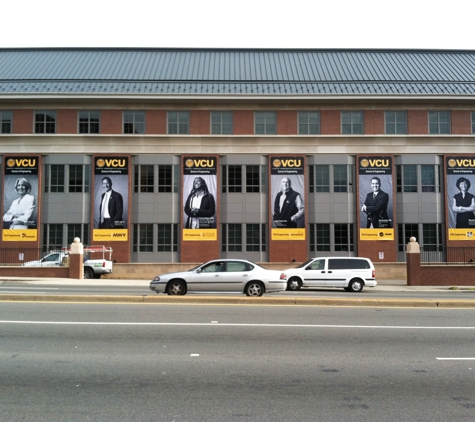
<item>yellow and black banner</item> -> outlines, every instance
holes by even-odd
[[[5,156],[4,163],[4,209],[2,239],[4,241],[37,241],[38,237],[38,210],[39,176],[39,156]]]
[[[305,240],[305,165],[305,161],[303,156],[270,156],[271,188],[270,192],[271,198],[272,214],[272,219],[271,240]]]
[[[217,241],[216,203],[217,191],[217,157],[189,156],[183,158],[183,222],[183,241]]]
[[[393,156],[358,156],[359,209],[360,240],[394,240],[393,213]]]
[[[475,241],[475,157],[475,156],[445,156],[446,178],[446,186],[448,209],[448,239],[455,241]]]
[[[128,241],[128,221],[129,187],[129,156],[94,156],[94,218],[93,241]]]

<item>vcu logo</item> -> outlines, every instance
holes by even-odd
[[[190,168],[194,167],[195,168],[214,168],[215,166],[215,159],[213,158],[200,158],[202,159],[194,158],[190,158],[185,161],[185,163],[186,167]]]
[[[97,159],[96,164],[99,167],[104,167],[108,168],[115,167],[115,168],[119,167],[123,168],[127,166],[127,159],[125,158],[101,158]]]
[[[27,167],[33,168],[37,166],[37,159],[35,158],[11,158],[7,160],[7,166],[10,167],[23,167],[29,168]]]
[[[384,167],[386,168],[390,166],[390,159],[388,158],[381,158],[369,159],[365,158],[360,161],[360,166],[365,168],[368,167],[373,167],[371,168],[378,167]]]

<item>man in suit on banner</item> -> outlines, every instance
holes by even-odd
[[[123,214],[123,198],[121,194],[112,190],[112,180],[108,177],[104,177],[102,181],[104,193],[102,193],[100,210],[99,229],[107,229],[122,228],[124,227]]]
[[[389,201],[389,195],[385,192],[381,190],[381,180],[377,177],[373,177],[371,180],[371,184],[372,192],[367,194],[364,204],[361,209],[361,211],[367,214],[367,228],[392,228],[392,223],[388,216],[387,209]]]

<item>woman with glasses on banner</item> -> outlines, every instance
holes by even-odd
[[[30,194],[31,190],[31,185],[26,178],[18,178],[15,183],[15,189],[19,196],[19,198],[13,201],[8,211],[4,214],[3,221],[8,225],[10,229],[28,229],[28,224],[35,208],[35,201],[34,196]]]
[[[465,177],[461,177],[456,181],[456,185],[460,192],[454,195],[452,210],[456,216],[456,228],[475,228],[475,196],[468,192],[471,186],[471,182]]]
[[[215,201],[213,196],[209,191],[205,180],[201,177],[196,177],[193,182],[193,187],[186,201],[184,210],[186,215],[188,216],[185,226],[187,229],[210,228],[216,228],[215,215]]]

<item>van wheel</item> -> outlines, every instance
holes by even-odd
[[[299,279],[295,277],[293,277],[289,279],[287,286],[287,290],[290,290],[295,291],[300,289],[301,288],[301,284]]]
[[[360,292],[363,290],[364,284],[362,280],[360,279],[354,279],[350,281],[348,288],[349,291],[354,292]]]

